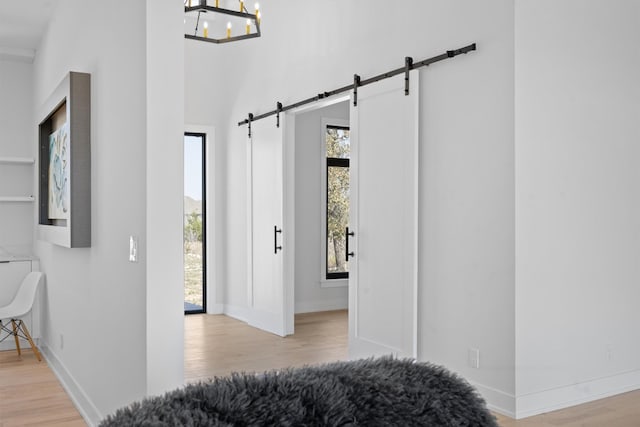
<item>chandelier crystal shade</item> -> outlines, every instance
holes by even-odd
[[[255,5],[253,14],[248,12],[243,1],[237,1],[238,9],[225,8],[220,6],[221,0],[185,0],[184,4],[185,10],[185,38],[219,44],[259,37],[261,36],[260,27],[261,15],[258,2]],[[236,3],[228,0],[227,3]]]

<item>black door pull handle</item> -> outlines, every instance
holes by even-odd
[[[277,254],[278,252],[278,250],[282,250],[282,246],[277,244],[277,235],[280,233],[282,233],[282,229],[278,229],[277,226],[274,226],[274,253]]]
[[[349,238],[350,236],[354,236],[355,234],[353,231],[349,232],[349,227],[346,227],[345,237],[346,245],[346,251],[345,249],[346,256],[346,260],[348,263],[350,255],[352,257],[356,256],[354,252],[349,252]]]

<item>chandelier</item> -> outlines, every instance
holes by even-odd
[[[220,7],[221,0],[184,0],[185,12],[185,38],[219,44],[252,38],[261,37],[260,28],[261,15],[258,2],[254,5],[254,14],[248,12],[243,1],[239,0],[238,9],[232,9]],[[227,4],[236,2],[233,0],[227,0]]]

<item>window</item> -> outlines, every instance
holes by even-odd
[[[184,220],[183,224],[184,252],[184,309],[186,314],[199,313],[206,313],[206,232],[205,173],[206,133],[185,133],[184,142]]]
[[[326,155],[326,279],[341,279],[348,278],[348,268],[346,256],[346,229],[349,219],[349,163],[350,151],[349,128],[344,126],[327,125],[325,137]]]

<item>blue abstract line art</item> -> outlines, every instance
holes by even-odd
[[[70,169],[69,152],[69,136],[67,123],[66,123],[49,136],[49,184],[48,193],[49,197],[48,206],[48,215],[49,219],[69,219],[70,193],[69,173]]]

